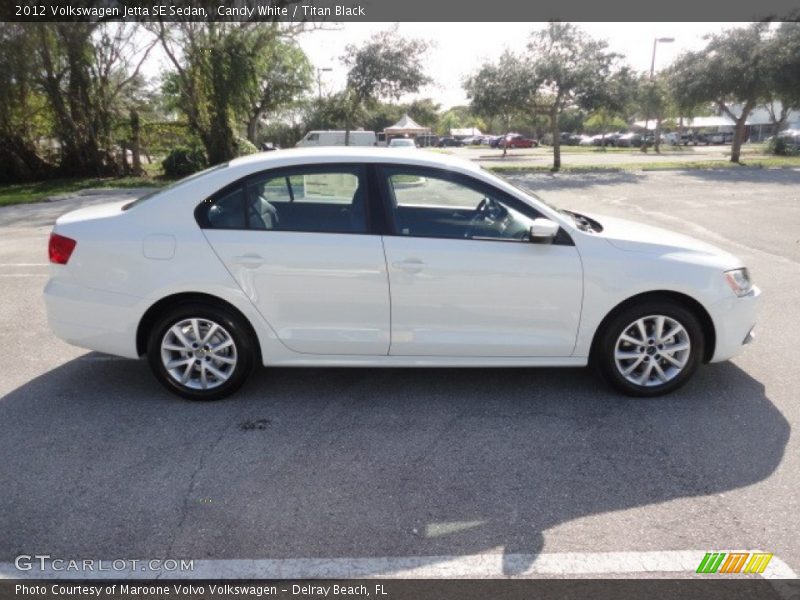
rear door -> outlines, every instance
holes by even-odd
[[[381,237],[371,233],[366,169],[363,165],[342,164],[272,170],[248,178],[223,190],[205,202],[198,210],[198,219],[210,243],[243,290],[287,347],[299,353],[350,355],[386,355],[389,348],[390,334],[388,281]]]

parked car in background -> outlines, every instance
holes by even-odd
[[[397,154],[376,148],[314,148],[255,154],[224,163],[139,198],[86,207],[59,217],[49,238],[50,275],[43,293],[48,321],[56,336],[74,345],[126,358],[146,357],[155,376],[169,391],[193,400],[213,400],[231,394],[243,384],[255,366],[398,367],[581,367],[592,363],[615,388],[637,397],[669,393],[687,382],[702,363],[726,361],[752,340],[760,294],[742,260],[709,244],[650,225],[557,209],[472,162],[425,152]],[[565,388],[582,384],[565,374]]]
[[[502,140],[504,136],[492,136],[487,143],[491,148],[497,148]]]
[[[390,148],[416,148],[416,145],[413,139],[407,138],[394,138],[390,140],[389,145]]]
[[[594,145],[594,136],[584,135],[583,134],[580,138],[578,145],[581,146],[590,146]]]
[[[315,130],[307,133],[295,146],[299,147],[332,146],[346,146],[347,131],[341,130]],[[377,142],[377,137],[375,131],[351,130],[349,134],[348,146],[375,146]]]
[[[436,145],[441,148],[446,147],[460,147],[464,146],[464,142],[461,140],[450,136],[441,138]]]
[[[685,146],[692,145],[710,145],[711,142],[707,134],[699,132],[689,132],[681,135],[681,144]]]
[[[519,134],[508,134],[499,141],[498,146],[500,148],[530,148],[538,146],[538,141],[534,139],[528,138]]]
[[[636,133],[626,133],[617,137],[614,144],[618,147],[641,147],[643,140],[643,135]]]
[[[673,132],[668,133],[661,133],[661,143],[669,145],[678,145],[680,141],[680,134]]]
[[[604,135],[600,134],[594,135],[592,138],[594,145],[598,146],[602,146],[604,143],[606,147],[612,147],[617,145],[617,140],[624,134],[617,132],[609,132]]]
[[[715,132],[708,135],[709,142],[712,144],[728,144],[732,143],[733,139],[733,132]]]
[[[436,135],[432,134],[422,134],[415,137],[415,142],[418,147],[429,147],[436,146],[438,143],[440,138]]]
[[[579,145],[582,136],[573,133],[565,132],[561,132],[560,136],[560,140],[562,145],[567,145],[571,146],[575,145]]]

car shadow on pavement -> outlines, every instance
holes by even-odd
[[[609,171],[598,170],[590,172],[562,173],[533,173],[517,174],[509,173],[503,175],[513,183],[535,191],[561,190],[585,188],[618,184],[636,184],[646,177],[645,173],[633,171],[607,170]]]
[[[791,427],[765,394],[764,386],[732,363],[706,366],[687,387],[667,397],[640,401],[614,394],[583,369],[260,369],[237,396],[217,403],[193,403],[172,397],[155,383],[143,361],[114,360],[91,353],[46,373],[0,398],[0,472],[2,531],[0,561],[31,550],[69,558],[281,558],[414,556],[434,564],[443,557],[494,551],[504,552],[507,575],[526,569],[518,556],[541,553],[545,531],[579,518],[606,513],[620,524],[664,541],[668,525],[657,518],[613,513],[687,497],[705,497],[682,511],[678,523],[707,518],[721,507],[720,494],[767,479],[781,461]]]
[[[747,159],[743,157],[744,167],[736,168],[704,169],[691,169],[684,171],[685,175],[706,181],[736,183],[761,183],[796,186],[800,184],[800,169],[796,168],[747,168]]]

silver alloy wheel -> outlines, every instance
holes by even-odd
[[[237,362],[237,350],[234,340],[227,330],[219,324],[205,318],[188,318],[180,321],[167,330],[161,342],[161,358],[163,366],[172,379],[189,389],[204,390],[216,388],[226,382],[234,372]]]
[[[615,347],[615,364],[620,374],[631,383],[641,386],[650,387],[664,384],[678,376],[687,364],[691,351],[691,342],[688,333],[682,324],[673,318],[662,315],[650,315],[638,319],[627,326],[618,338]]]

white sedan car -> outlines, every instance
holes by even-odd
[[[414,148],[416,147],[415,143],[413,139],[405,138],[393,138],[389,143],[388,147],[393,148]]]
[[[44,292],[50,326],[59,337],[74,345],[129,358],[147,357],[158,380],[178,395],[197,400],[218,399],[238,389],[254,366],[471,367],[597,366],[606,379],[624,393],[649,397],[675,390],[689,379],[700,363],[728,360],[752,339],[760,290],[751,284],[748,271],[739,259],[710,245],[679,234],[624,220],[559,210],[472,163],[431,153],[358,148],[321,148],[254,155],[212,168],[142,198],[81,209],[59,217],[48,244],[52,271]]]

